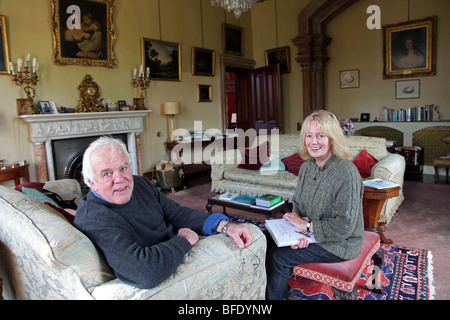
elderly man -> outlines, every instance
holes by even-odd
[[[210,215],[200,211],[181,206],[165,196],[145,178],[132,175],[129,155],[124,144],[120,141],[109,137],[102,137],[93,142],[85,152],[83,159],[83,174],[85,182],[92,190],[80,201],[73,224],[89,237],[101,251],[119,279],[140,288],[151,288],[157,286],[175,272],[185,256],[199,239],[198,234],[209,235],[221,232],[232,238],[239,248],[248,247],[253,241],[250,231],[244,226],[237,224],[231,224],[226,216],[218,213]]]

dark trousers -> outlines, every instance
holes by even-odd
[[[269,233],[265,231],[267,242],[266,269],[267,275],[266,300],[279,300],[286,299],[287,295],[287,285],[289,277],[291,273],[291,268],[299,264],[316,263],[329,263],[342,262],[344,260],[327,251],[317,244],[310,244],[308,247],[300,249],[292,249],[289,247],[277,247]]]

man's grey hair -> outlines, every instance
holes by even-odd
[[[111,157],[116,150],[120,150],[127,156],[127,160],[131,166],[130,156],[128,152],[125,144],[120,140],[112,138],[113,137],[103,136],[91,143],[84,153],[83,157],[82,172],[86,185],[92,188],[90,181],[95,182],[95,174],[92,168],[90,159],[92,152],[98,149],[105,148],[109,148],[111,152]]]

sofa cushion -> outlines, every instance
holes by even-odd
[[[281,161],[285,164],[287,171],[298,176],[299,170],[301,166],[305,160],[302,159],[297,152],[290,156],[283,159]]]
[[[59,207],[59,205],[52,199],[46,195],[40,192],[35,189],[24,187],[22,187],[22,192],[39,201],[43,203],[49,203],[56,207]]]
[[[261,167],[263,163],[266,163],[269,159],[269,145],[268,140],[254,148],[250,148],[246,149],[242,148],[239,149],[241,153],[242,157],[242,162],[237,167],[241,169],[253,170],[257,170]]]
[[[371,171],[373,166],[378,162],[372,155],[367,152],[367,150],[363,149],[355,159],[353,162],[357,168],[363,179],[371,176]]]
[[[279,158],[276,158],[269,161],[265,163],[260,167],[259,172],[262,173],[277,171],[282,171],[286,170],[286,167],[282,160],[283,157]]]
[[[53,266],[65,267],[75,271],[88,291],[90,291],[96,286],[112,279],[114,275],[102,256],[87,236],[82,233],[73,226],[59,213],[48,206],[32,198],[25,194],[9,188],[1,188],[0,203],[4,206],[9,206],[14,214],[21,217],[22,220],[27,221],[26,226],[21,226],[21,232],[27,236],[27,243],[32,244],[26,250],[35,250],[39,255],[43,251],[52,252],[46,256],[47,262]],[[16,230],[12,236],[19,237]]]
[[[228,169],[224,173],[224,178],[232,182],[241,182],[256,186],[259,185],[263,185],[275,187],[279,187],[282,186],[286,188],[296,188],[297,182],[297,176],[293,175],[286,170],[282,171],[277,171],[270,175],[266,175],[262,174],[258,171],[252,170],[242,170],[236,167]]]
[[[44,188],[45,183],[41,182],[25,182],[21,184],[20,184],[15,187],[15,189],[22,192],[22,187],[24,187],[34,189],[40,192],[42,192]]]
[[[379,161],[388,155],[389,153],[386,148],[386,139],[384,138],[373,137],[359,136],[346,136],[347,140],[347,144],[352,155],[350,159],[352,162],[356,158],[363,149],[366,149],[373,157]]]

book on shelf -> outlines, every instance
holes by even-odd
[[[260,195],[257,199],[256,197],[256,205],[266,207],[270,207],[280,202],[281,202],[281,198],[282,197],[271,194],[265,194],[261,196]]]
[[[375,179],[371,179],[363,181],[364,186],[367,187],[377,189],[383,189],[395,187],[399,186],[398,184],[391,181],[385,180],[378,178],[373,178]]]
[[[294,245],[298,244],[301,238],[306,238],[311,243],[317,243],[314,236],[313,232],[302,230],[292,225],[289,221],[282,219],[274,219],[270,220],[265,220],[265,224],[267,229],[278,247],[282,247]]]

